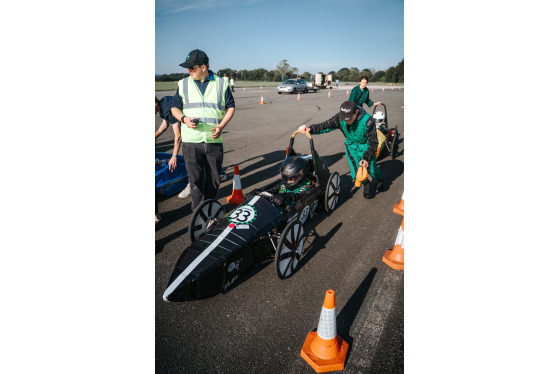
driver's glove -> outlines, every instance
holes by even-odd
[[[285,198],[284,194],[274,194],[270,199],[273,204],[277,206],[281,206],[284,202]]]

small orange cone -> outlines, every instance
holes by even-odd
[[[359,167],[357,172],[356,175],[355,185],[356,187],[360,187],[361,186],[363,181],[365,181],[368,177],[368,173],[366,168],[362,166],[360,167]]]
[[[335,291],[328,289],[326,293],[317,330],[309,333],[308,334],[301,350],[301,355],[316,372],[320,373],[339,370],[343,370],[348,348],[348,344],[336,333]]]
[[[382,90],[384,93],[384,86]]]
[[[331,97],[331,92],[329,90],[328,97]]]
[[[395,204],[392,211],[404,217],[404,190],[402,195],[401,200],[398,204]]]
[[[260,104],[265,104],[263,98],[263,96],[261,96],[261,99]]]
[[[227,197],[227,203],[230,204],[237,205],[241,204],[244,200],[240,178],[238,165],[235,165],[234,168],[233,191],[231,196]]]
[[[348,89],[346,95],[349,95],[349,91]]]
[[[394,91],[394,89],[395,88],[391,87],[391,90]]]
[[[244,93],[246,90],[245,86],[243,89]]]
[[[399,87],[399,90],[401,90],[401,87]]]
[[[297,100],[301,100],[300,95],[300,93],[298,93],[298,97]]]
[[[393,250],[387,250],[381,260],[393,269],[398,270],[404,270],[404,215],[398,233]]]
[[[263,90],[263,89],[262,85],[260,89]]]
[[[372,87],[371,93],[374,93],[374,89]]]

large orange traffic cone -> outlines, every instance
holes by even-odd
[[[265,104],[263,98],[263,96],[261,96],[261,99],[260,104]]]
[[[330,99],[331,95],[331,92],[329,91],[328,96]]]
[[[403,216],[404,218],[404,190],[402,195],[401,200],[398,204],[395,204],[392,211]]]
[[[393,269],[398,270],[404,270],[404,215],[398,233],[393,250],[387,250],[381,260]]]
[[[231,196],[227,197],[227,203],[230,204],[237,205],[241,204],[244,200],[240,178],[238,165],[235,165],[234,168],[233,191]]]
[[[297,100],[301,100],[300,95],[300,93],[298,93],[298,97]]]
[[[335,291],[328,289],[326,293],[317,330],[309,333],[308,334],[301,350],[301,355],[316,372],[320,373],[339,370],[343,370],[346,356],[348,349],[348,344],[336,333]]]

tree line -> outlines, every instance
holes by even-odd
[[[306,71],[302,73],[295,67],[290,66],[287,60],[282,60],[277,66],[275,70],[267,70],[263,68],[248,70],[236,70],[228,68],[221,69],[215,72],[218,76],[228,75],[226,77],[232,77],[236,80],[281,82],[283,80],[300,77],[309,81],[311,77],[312,73]],[[344,67],[337,71],[331,71],[327,73],[321,71],[318,73],[332,74],[334,82],[337,78],[340,82],[358,82],[362,76],[366,76],[369,82],[400,83],[404,83],[404,57],[403,60],[396,65],[384,70],[377,70],[370,68],[360,70],[355,67],[348,68]],[[188,73],[172,73],[155,77],[155,82],[169,82],[178,81],[188,76]]]

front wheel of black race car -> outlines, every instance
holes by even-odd
[[[293,275],[296,269],[302,254],[303,246],[305,239],[303,224],[297,219],[295,219],[288,224],[284,229],[281,235],[276,249],[275,260],[275,265],[277,276],[281,279],[285,279]]]
[[[337,172],[333,172],[329,177],[325,191],[325,199],[324,204],[326,212],[332,212],[335,208],[337,203],[340,190],[340,177]]]
[[[391,158],[394,159],[396,158],[396,155],[398,151],[399,134],[397,128],[395,128],[391,130],[393,130],[393,134],[391,144],[391,151],[390,149]]]
[[[193,242],[210,229],[216,221],[224,218],[224,210],[221,204],[217,200],[209,199],[201,203],[195,210],[191,218],[191,221],[189,227],[189,231],[191,242]]]

